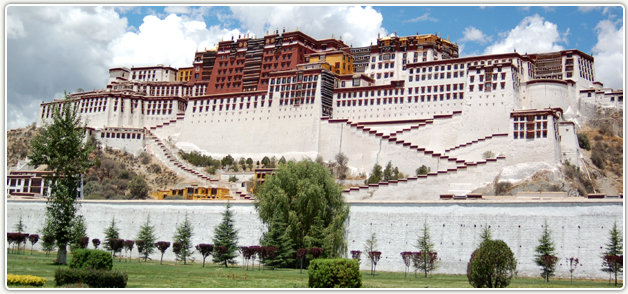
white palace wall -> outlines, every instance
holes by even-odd
[[[564,278],[570,276],[564,258],[574,257],[579,259],[581,264],[574,273],[575,278],[587,278],[606,279],[608,275],[600,270],[602,261],[600,257],[609,235],[608,231],[615,222],[623,231],[623,203],[618,201],[510,202],[492,202],[484,199],[476,202],[444,202],[350,203],[350,211],[345,236],[348,246],[347,254],[352,250],[364,250],[365,241],[375,232],[378,240],[378,250],[383,253],[376,270],[401,272],[405,269],[399,253],[403,251],[418,251],[414,246],[424,221],[428,224],[433,243],[440,259],[439,267],[434,273],[465,274],[467,262],[479,243],[479,235],[485,225],[489,225],[494,238],[504,240],[512,250],[517,260],[518,276],[540,277],[540,270],[533,262],[534,248],[537,244],[546,221],[550,227],[560,265],[557,267],[556,276]],[[78,212],[86,217],[87,235],[91,238],[105,239],[104,231],[110,224],[114,216],[122,239],[134,239],[149,214],[156,229],[157,239],[171,242],[177,225],[181,223],[187,213],[192,223],[194,231],[192,244],[212,243],[214,228],[220,223],[225,202],[177,201],[84,201]],[[43,227],[46,201],[30,200],[8,200],[6,204],[7,219],[6,228],[10,232],[21,216],[28,233],[35,233]],[[239,246],[258,245],[264,226],[260,221],[252,204],[232,202],[235,226],[239,231]],[[164,260],[175,260],[170,248],[164,256]],[[369,270],[370,267],[363,256],[361,264],[361,270]],[[196,251],[192,256],[197,263],[203,259]],[[157,261],[161,255],[157,252],[150,257]],[[35,250],[41,250],[41,242],[35,245]],[[241,264],[241,256],[236,259]],[[137,257],[137,250],[132,254]]]

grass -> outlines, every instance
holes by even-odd
[[[239,266],[226,268],[222,265],[213,264],[208,262],[203,269],[201,259],[186,265],[180,263],[166,262],[161,266],[158,260],[146,262],[140,262],[136,259],[119,262],[117,258],[114,262],[114,269],[126,271],[129,277],[127,288],[307,288],[308,282],[307,269],[300,275],[299,270],[291,269],[283,269],[259,271],[257,262],[254,271],[249,267],[248,271]],[[465,275],[433,275],[426,279],[419,275],[415,280],[413,272],[406,279],[403,272],[378,272],[372,277],[368,271],[363,271],[363,288],[471,288]],[[7,274],[32,275],[46,278],[47,282],[42,288],[55,288],[54,271],[63,266],[53,264],[56,254],[52,253],[48,258],[43,252],[33,252],[33,256],[27,250],[25,254],[7,254]],[[540,278],[523,278],[513,279],[509,287],[514,288],[622,288],[620,283],[617,287],[608,285],[608,280],[574,280],[572,285],[568,279],[553,279],[547,284]],[[11,285],[10,288],[24,288]],[[69,253],[68,260],[72,259]]]

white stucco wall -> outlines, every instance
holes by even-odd
[[[490,225],[494,238],[504,240],[510,247],[518,261],[517,268],[519,276],[539,277],[539,269],[533,262],[534,249],[542,232],[542,226],[547,220],[560,262],[556,274],[560,277],[568,277],[568,272],[563,260],[569,257],[579,258],[582,265],[574,272],[574,277],[604,279],[608,277],[600,268],[601,262],[600,255],[608,239],[608,232],[615,221],[622,231],[623,202],[609,200],[593,202],[574,201],[554,202],[498,202],[485,200],[475,202],[447,202],[350,203],[350,214],[347,222],[346,237],[349,250],[364,250],[365,241],[375,232],[378,240],[378,250],[383,253],[377,271],[403,271],[404,266],[400,256],[401,251],[418,251],[414,247],[422,224],[426,221],[430,229],[431,239],[440,258],[440,266],[434,273],[465,274],[469,257],[478,244],[483,225]],[[87,236],[104,240],[104,232],[114,216],[122,239],[134,239],[149,214],[156,229],[157,239],[171,242],[177,225],[181,223],[187,213],[194,227],[193,244],[212,243],[214,229],[220,222],[225,202],[162,201],[84,201],[78,213],[86,216]],[[8,200],[6,206],[7,216],[5,226],[9,232],[21,216],[28,233],[36,233],[44,223],[45,201],[27,200]],[[235,226],[239,231],[239,246],[257,245],[264,229],[251,203],[232,202]],[[167,260],[175,260],[170,248],[163,257]],[[364,271],[370,268],[363,258],[361,267]],[[161,255],[157,252],[150,256],[156,261]],[[196,253],[192,256],[198,262],[202,258]],[[41,249],[41,242],[35,245],[35,249]]]

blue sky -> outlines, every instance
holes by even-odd
[[[594,56],[598,79],[608,87],[623,88],[624,40],[624,12],[621,6],[432,6],[247,6],[226,7],[148,6],[9,6],[6,11],[7,61],[7,129],[22,127],[35,121],[40,102],[62,97],[64,91],[74,92],[78,87],[87,90],[105,88],[110,67],[164,64],[178,67],[191,66],[194,51],[212,47],[220,40],[247,34],[263,36],[267,30],[301,30],[317,39],[342,36],[344,43],[355,46],[365,46],[375,41],[378,35],[398,34],[405,35],[437,33],[460,46],[460,55],[464,56],[506,52],[534,53],[571,49],[577,49]]]

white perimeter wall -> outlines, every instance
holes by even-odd
[[[568,277],[568,270],[563,260],[569,257],[579,258],[582,265],[574,272],[574,277],[606,279],[608,275],[600,270],[602,249],[608,239],[608,232],[615,221],[623,231],[623,202],[578,202],[491,203],[486,201],[476,203],[439,202],[423,203],[352,203],[346,231],[348,250],[364,250],[364,242],[375,232],[382,256],[376,269],[380,271],[403,271],[404,266],[400,255],[401,251],[419,251],[414,248],[422,222],[428,222],[430,233],[441,261],[436,273],[465,274],[467,263],[472,252],[477,247],[482,226],[486,224],[490,225],[494,238],[504,240],[513,251],[517,260],[518,276],[540,277],[540,270],[533,262],[534,248],[538,243],[545,221],[549,224],[559,260],[556,274],[560,277]],[[123,239],[134,239],[149,213],[155,226],[158,239],[171,242],[177,224],[181,223],[187,213],[191,220],[194,228],[193,244],[212,243],[214,227],[220,223],[225,202],[129,201],[85,201],[78,212],[86,217],[87,233],[90,238],[104,239],[104,231],[109,225],[114,214]],[[36,233],[44,223],[45,201],[23,200],[19,201],[9,200],[6,205],[7,218],[6,228],[9,233],[21,216],[26,224],[26,233]],[[239,232],[239,246],[257,245],[264,227],[259,220],[252,203],[232,203],[235,225]],[[165,260],[175,260],[170,248],[164,256]],[[366,270],[371,269],[363,259],[361,269]],[[201,256],[197,252],[193,256],[197,262],[201,260]],[[160,256],[158,252],[150,256],[157,261]],[[41,249],[41,241],[34,248]]]

